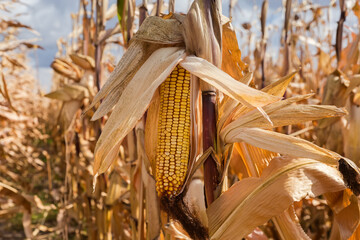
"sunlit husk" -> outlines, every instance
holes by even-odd
[[[282,134],[257,128],[240,128],[229,132],[229,133],[224,140],[225,143],[239,142],[243,141],[255,146],[261,148],[274,152],[285,154],[296,157],[306,157],[320,161],[328,164],[337,165],[338,161],[341,157],[340,155],[336,153],[318,146],[305,140],[287,135]]]
[[[121,96],[102,133],[97,143],[95,151],[94,173],[106,171],[118,153],[119,145],[128,132],[132,129],[145,112],[156,90],[171,72],[172,70],[184,56],[184,50],[180,48],[161,48],[154,52],[142,66],[129,83]],[[157,68],[154,68],[154,64],[156,64]],[[144,80],[143,76],[147,76]]]
[[[326,192],[338,191],[345,188],[344,183],[339,173],[336,169],[314,160],[308,159],[275,158],[265,170],[260,178],[247,178],[233,185],[227,192],[222,195],[208,208],[207,212],[209,220],[209,228],[211,239],[233,239],[234,236],[244,237],[249,233],[257,226],[265,222],[274,216],[278,215],[288,208],[292,202],[298,201],[307,196],[316,196]],[[252,216],[250,222],[248,216]]]

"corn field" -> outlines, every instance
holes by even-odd
[[[195,0],[188,1],[162,0],[84,0],[72,1],[78,10],[67,17],[72,20],[72,31],[56,42],[57,52],[48,66],[52,68],[51,91],[45,91],[39,80],[39,73],[34,55],[47,49],[39,43],[41,36],[34,27],[20,20],[16,9],[28,3],[20,0],[0,0],[0,239],[119,239],[123,240],[232,239],[262,240],[271,239],[331,240],[360,239],[360,48],[360,2],[355,0],[285,0],[281,1]],[[185,12],[177,9],[180,4],[187,7]]]

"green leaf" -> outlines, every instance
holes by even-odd
[[[125,0],[117,0],[117,12],[119,23],[121,28],[123,27],[122,25],[122,21],[124,13],[125,4]]]

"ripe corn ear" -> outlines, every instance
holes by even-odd
[[[160,85],[160,106],[158,126],[156,157],[156,187],[159,196],[164,196],[171,197],[177,195],[181,189],[185,179],[188,165],[190,146],[190,73],[178,65],[172,72],[168,78]]]

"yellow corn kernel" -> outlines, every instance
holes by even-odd
[[[190,147],[190,86],[189,81],[190,77],[190,73],[178,65],[160,86],[160,106],[158,126],[158,141],[156,155],[156,187],[159,196],[164,196],[171,197],[177,195],[181,189],[185,179],[188,162]]]

